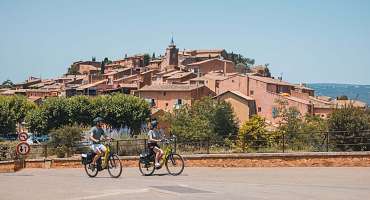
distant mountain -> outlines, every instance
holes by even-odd
[[[335,98],[339,96],[345,95],[349,97],[351,99],[356,99],[365,102],[369,105],[370,105],[370,85],[364,85],[344,84],[322,83],[313,83],[311,84],[307,84],[307,86],[313,89],[315,89],[315,95],[320,96],[327,96]]]

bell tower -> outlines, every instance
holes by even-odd
[[[166,57],[167,63],[169,68],[174,68],[178,66],[178,54],[179,50],[174,43],[173,37],[171,37],[171,41],[169,46],[166,49]]]

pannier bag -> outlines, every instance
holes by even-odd
[[[93,160],[93,159],[96,154],[92,152],[88,152],[90,153],[82,154],[81,155],[81,160],[82,164],[90,164]]]

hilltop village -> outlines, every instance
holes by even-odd
[[[246,121],[253,115],[257,114],[264,117],[269,125],[276,125],[279,121],[277,114],[277,101],[284,101],[287,105],[296,107],[303,116],[307,114],[319,116],[325,118],[336,108],[345,106],[350,104],[357,107],[367,107],[365,103],[353,100],[339,100],[323,96],[315,96],[315,91],[302,84],[295,84],[284,81],[281,77],[277,78],[271,77],[266,65],[255,65],[244,71],[237,68],[237,64],[230,59],[225,49],[196,50],[179,50],[172,39],[163,56],[146,58],[145,55],[126,56],[122,59],[112,61],[106,60],[99,62],[95,60],[74,62],[64,76],[48,79],[32,77],[22,83],[15,84],[13,89],[0,88],[0,95],[24,95],[31,101],[41,104],[44,98],[62,96],[69,97],[77,95],[84,95],[93,96],[118,92],[137,96],[148,101],[152,110],[152,114],[162,111],[170,112],[179,107],[186,104],[191,106],[195,101],[207,96],[220,100],[225,100],[231,104],[239,123]]]

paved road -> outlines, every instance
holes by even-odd
[[[159,200],[176,199],[203,199],[218,200],[243,199],[247,200],[272,199],[276,200],[305,199],[342,200],[359,199],[370,199],[370,168],[186,168],[183,175],[175,177],[165,174],[164,171],[159,171],[159,175],[148,177],[141,177],[137,168],[126,168],[120,179],[113,179],[105,172],[99,174],[97,178],[88,178],[82,169],[25,169],[16,173],[0,174],[0,200],[16,200],[20,199],[29,200],[76,200],[85,199],[92,200],[155,199]]]

